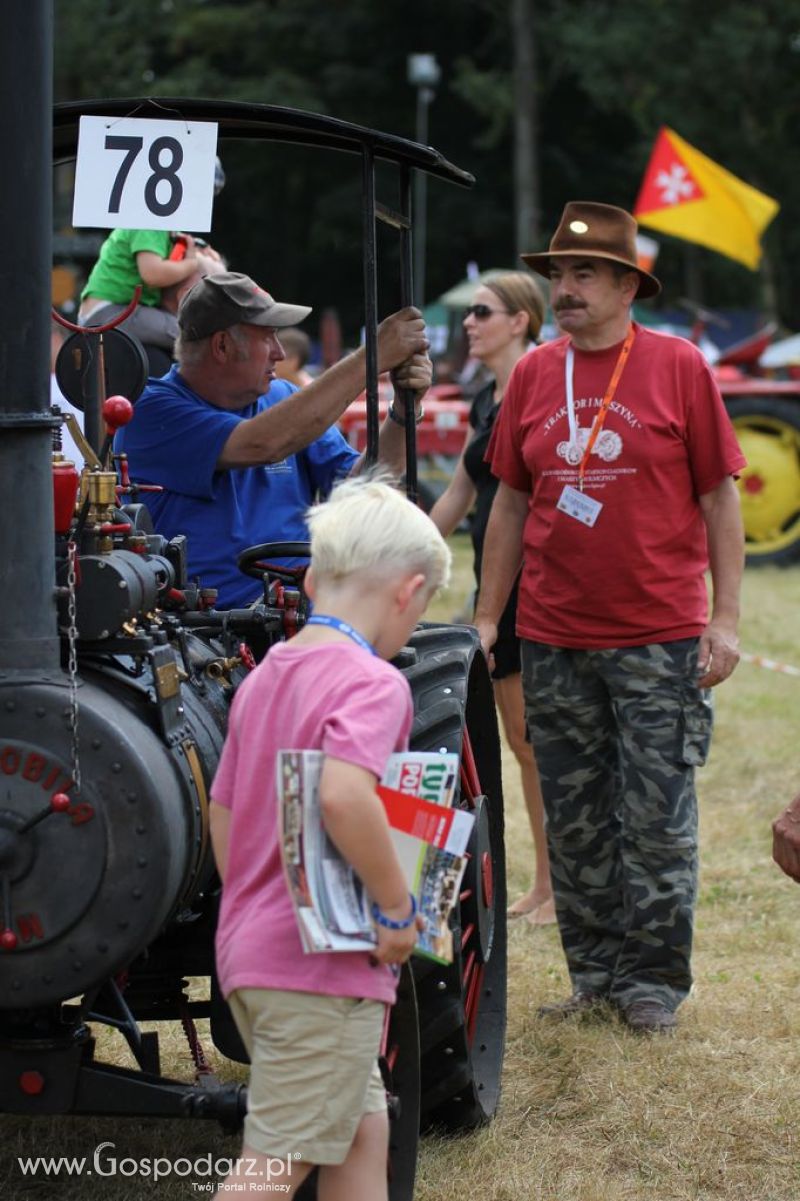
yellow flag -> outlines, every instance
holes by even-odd
[[[690,145],[669,128],[663,127],[658,134],[633,212],[640,224],[707,247],[740,262],[752,270],[757,270],[761,257],[760,235],[779,210],[778,203],[735,176]]]

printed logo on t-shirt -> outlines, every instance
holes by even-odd
[[[555,448],[557,457],[564,461],[564,466],[545,468],[541,473],[543,477],[554,477],[558,484],[574,484],[575,470],[580,463],[589,440],[593,420],[602,403],[602,397],[582,397],[575,399],[575,408],[578,425],[576,442],[570,438],[567,406],[563,404],[553,410],[543,423],[542,432],[546,437],[555,431],[562,435]],[[596,490],[627,476],[636,475],[636,466],[625,467],[617,463],[625,449],[625,440],[644,430],[642,423],[628,407],[615,399],[609,407],[609,419],[613,414],[628,426],[625,438],[618,431],[604,427],[595,441],[586,473],[586,483]],[[580,426],[581,415],[588,424]],[[603,464],[615,464],[604,468]]]
[[[597,455],[603,462],[610,462],[618,458],[623,448],[623,440],[619,434],[610,430],[602,430],[598,436],[592,449],[592,455]],[[569,441],[559,442],[557,446],[557,455],[573,466],[577,466],[581,461],[590,437],[590,429],[578,427],[577,431],[578,439],[577,444]]]
[[[284,459],[276,462],[265,464],[263,469],[270,474],[284,474],[291,473],[292,467],[288,459]]]
[[[642,429],[642,423],[629,408],[617,400],[613,400],[609,407],[609,413],[615,414],[620,417],[634,430]],[[549,414],[545,420],[542,427],[543,434],[548,435],[560,421],[567,421],[567,404],[563,404]],[[579,415],[581,410],[595,410],[600,408],[602,404],[602,397],[584,397],[575,399],[575,410]],[[589,426],[595,414],[589,413]]]

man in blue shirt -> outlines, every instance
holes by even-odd
[[[189,575],[218,590],[218,608],[242,607],[259,598],[262,586],[239,571],[235,561],[243,549],[264,541],[306,541],[305,511],[315,499],[326,496],[335,482],[353,471],[360,459],[333,425],[365,386],[365,357],[363,349],[343,359],[301,391],[275,377],[275,365],[285,357],[276,332],[305,320],[311,309],[277,302],[245,275],[226,272],[201,279],[184,297],[178,315],[177,365],[162,379],[152,379],[136,405],[133,421],[117,434],[116,451],[127,453],[131,480],[162,486],[161,493],[142,493],[158,532],[166,537],[187,534]],[[417,309],[408,308],[387,318],[378,329],[378,370],[395,369],[395,382],[421,396],[431,381],[423,319]],[[395,401],[380,432],[379,458],[390,470],[403,470],[405,410]]]

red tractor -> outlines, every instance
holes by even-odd
[[[747,563],[751,566],[772,563],[785,565],[800,559],[800,378],[768,378],[760,362],[775,332],[775,325],[768,325],[753,335],[727,348],[714,363],[714,372],[747,462],[738,480],[746,538]],[[691,340],[698,341],[707,324],[721,324],[721,318],[696,308]]]
[[[469,429],[470,404],[458,384],[434,384],[425,396],[423,417],[417,427],[418,491],[420,502],[427,511],[446,487],[455,469]],[[362,452],[367,446],[367,423],[366,394],[362,394],[344,413],[339,424],[344,435],[355,449]],[[388,374],[379,378],[378,396],[381,423],[385,418],[393,393]]]

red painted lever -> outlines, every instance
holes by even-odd
[[[101,410],[107,434],[112,435],[120,428],[128,424],[134,415],[133,405],[128,399],[120,395],[115,395],[107,398],[103,403]]]

